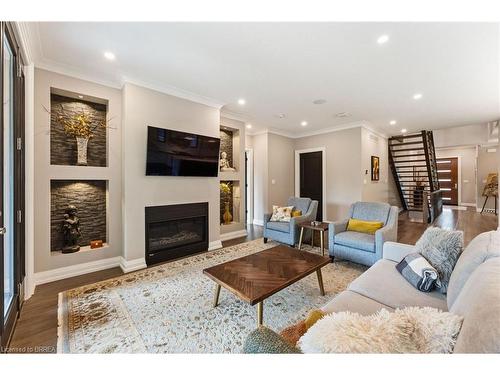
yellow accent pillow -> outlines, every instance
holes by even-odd
[[[291,216],[293,217],[297,217],[302,216],[302,211],[300,210],[292,210],[292,212]]]
[[[385,225],[381,222],[373,221],[366,221],[355,219],[349,219],[348,225],[347,228],[348,231],[353,231],[370,234],[375,234],[376,231],[384,226]]]
[[[304,322],[307,330],[313,326],[316,322],[325,316],[325,314],[322,310],[314,309],[309,312]]]

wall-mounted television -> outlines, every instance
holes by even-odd
[[[220,139],[216,138],[166,129],[148,126],[147,147],[147,155],[146,176],[193,176],[218,177],[218,171]]]

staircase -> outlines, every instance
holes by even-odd
[[[438,176],[436,159],[434,146],[433,135],[431,131],[421,131],[421,132],[401,136],[397,136],[389,138],[389,162],[399,193],[403,208],[409,212],[411,218],[418,219],[423,222],[431,222],[441,213],[442,207],[442,202]]]

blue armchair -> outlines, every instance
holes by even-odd
[[[349,218],[370,221],[379,221],[384,223],[384,227],[376,231],[374,235],[346,230],[349,219],[329,224],[328,237],[329,241],[329,253],[331,257],[336,257],[369,266],[373,265],[376,261],[382,258],[382,251],[384,242],[389,241],[397,242],[398,215],[399,209],[386,203],[368,202],[357,202],[350,206]]]
[[[313,221],[316,220],[318,205],[318,201],[315,201],[308,198],[304,198],[290,197],[287,202],[287,206],[294,206],[294,209],[302,211],[302,216],[294,217],[291,218],[290,222],[271,222],[270,219],[273,214],[264,214],[264,227],[263,234],[265,244],[269,238],[270,239],[293,246],[298,242],[300,232],[297,225],[301,222]]]

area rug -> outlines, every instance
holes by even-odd
[[[251,306],[223,288],[219,299],[220,303],[217,308],[212,307],[215,284],[202,273],[203,269],[226,261],[254,253],[278,245],[271,241],[266,244],[260,239],[194,256],[60,293],[58,311],[59,322],[58,333],[58,353],[239,353],[246,337],[256,326],[256,306]],[[264,324],[270,328],[278,331],[304,318],[308,311],[324,305],[364,271],[366,267],[347,262],[336,262],[325,266],[322,270],[326,296],[320,296],[317,279],[314,273],[265,300],[264,305]],[[305,245],[302,250],[319,253],[319,249]]]

